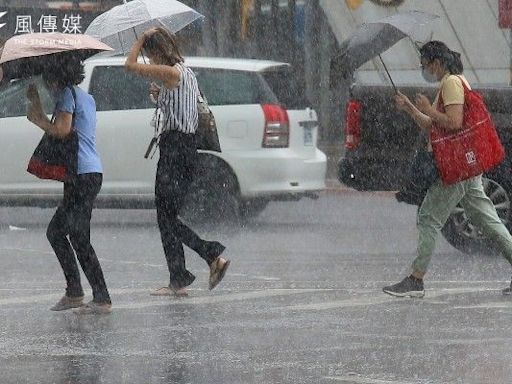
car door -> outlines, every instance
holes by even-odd
[[[12,81],[4,86],[0,91],[0,163],[2,167],[0,174],[0,192],[2,196],[10,195],[62,194],[62,183],[58,182],[38,179],[26,171],[28,162],[35,148],[43,135],[43,131],[27,120],[26,114],[28,105],[28,101],[25,95],[28,83],[36,83],[44,109],[47,114],[52,114],[53,103],[49,94],[39,77],[29,80]]]
[[[92,69],[88,92],[95,98],[97,110],[97,143],[104,170],[104,177],[103,186],[99,196],[104,195],[123,197],[146,195],[152,196],[154,192],[154,181],[157,155],[152,159],[145,159],[144,157],[148,144],[154,133],[150,123],[155,107],[150,101],[148,91],[150,82],[145,78],[125,72],[123,65],[97,65]]]

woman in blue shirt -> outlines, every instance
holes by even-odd
[[[62,55],[59,59],[59,64],[45,70],[43,78],[55,102],[54,118],[49,119],[43,110],[37,89],[34,85],[30,85],[26,95],[30,102],[27,114],[28,119],[48,134],[57,138],[67,138],[73,131],[78,137],[78,145],[76,177],[64,183],[64,196],[47,229],[47,237],[62,267],[67,284],[66,293],[50,310],[57,311],[78,308],[75,312],[79,314],[105,314],[111,312],[111,302],[101,267],[90,241],[90,224],[93,204],[102,186],[102,166],[96,147],[96,109],[95,102],[91,95],[76,87],[84,78],[84,70],[82,62],[77,58],[70,55]],[[79,269],[74,252],[92,288],[93,300],[87,304],[83,303],[84,293],[81,285]]]

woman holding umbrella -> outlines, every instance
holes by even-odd
[[[186,194],[193,180],[197,149],[195,137],[198,121],[197,101],[199,90],[194,73],[185,65],[174,36],[164,28],[158,27],[146,31],[133,45],[124,66],[129,71],[150,78],[162,84],[161,88],[153,83],[150,91],[157,100],[157,105],[163,113],[162,131],[159,142],[160,156],[157,167],[155,187],[155,200],[159,229],[170,276],[169,286],[155,290],[152,295],[165,295],[186,296],[187,292],[185,288],[191,284],[196,277],[185,268],[183,243],[194,250],[206,261],[210,268],[209,289],[213,289],[223,278],[229,265],[230,261],[220,257],[225,248],[220,242],[203,240],[177,217]],[[149,58],[150,64],[139,64],[137,59],[142,50]]]
[[[50,310],[57,311],[78,308],[75,312],[79,314],[106,314],[111,312],[111,301],[100,264],[90,241],[90,223],[93,204],[102,186],[102,166],[96,147],[96,112],[95,101],[91,96],[76,86],[84,79],[84,69],[80,58],[71,53],[54,54],[55,65],[44,66],[43,78],[55,102],[55,110],[52,120],[48,119],[43,109],[37,88],[33,85],[28,86],[27,97],[30,101],[27,118],[47,134],[57,138],[66,138],[73,134],[77,135],[78,139],[76,176],[64,182],[64,196],[47,229],[47,237],[62,267],[67,284],[66,293]],[[80,275],[74,252],[92,288],[93,300],[83,305],[84,294],[80,280]]]
[[[500,219],[492,202],[484,193],[481,174],[445,186],[440,178],[430,186],[418,211],[417,224],[419,234],[417,250],[417,256],[413,262],[411,274],[398,283],[383,288],[384,292],[393,296],[424,297],[423,279],[429,265],[434,249],[437,235],[447,221],[453,210],[460,203],[473,224],[477,225],[492,242],[508,262],[512,265],[512,237]],[[406,96],[398,92],[395,98],[397,107],[407,113],[421,129],[430,134],[432,130],[441,128],[446,132],[455,132],[463,129],[466,91],[471,89],[469,84],[462,74],[463,70],[460,54],[449,49],[442,41],[430,41],[420,48],[422,74],[426,81],[441,84],[433,105],[422,93],[417,95],[414,103]],[[503,294],[510,295],[512,291],[512,284],[503,290]]]

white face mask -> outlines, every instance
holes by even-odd
[[[434,74],[433,74],[426,70],[426,68],[423,68],[422,71],[422,75],[425,80],[430,83],[433,83],[438,82],[437,76]]]

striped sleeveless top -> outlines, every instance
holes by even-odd
[[[157,102],[157,106],[160,110],[162,114],[161,126],[162,132],[169,131],[177,131],[188,134],[195,134],[198,124],[198,118],[197,101],[199,93],[199,89],[195,75],[191,69],[179,63],[174,66],[181,72],[181,77],[177,87],[170,89],[162,86],[160,90]]]

